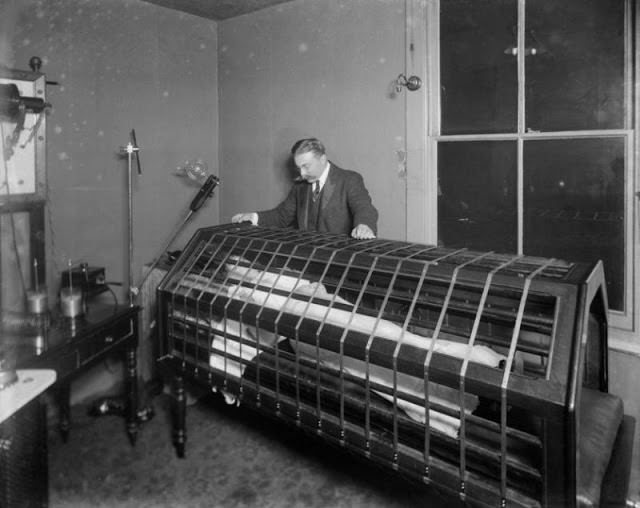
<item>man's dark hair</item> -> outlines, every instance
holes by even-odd
[[[295,143],[291,149],[291,154],[294,156],[309,152],[313,152],[316,157],[319,157],[325,154],[325,147],[318,139],[314,138],[307,138],[299,140]]]

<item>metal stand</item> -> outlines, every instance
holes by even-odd
[[[128,229],[128,279],[127,290],[130,307],[134,305],[131,289],[133,286],[133,207],[132,184],[132,154],[140,150],[131,143],[128,143],[125,148],[125,152],[127,153],[127,189],[128,205],[127,209]]]
[[[127,211],[128,219],[128,276],[127,293],[130,306],[134,306],[136,298],[144,283],[159,261],[161,256],[169,247],[195,212],[199,210],[208,198],[213,195],[213,191],[220,181],[216,176],[210,175],[207,177],[199,191],[190,203],[189,210],[182,222],[176,229],[154,261],[138,286],[133,286],[133,209],[132,186],[132,159],[134,152],[136,156],[138,174],[141,174],[141,169],[139,155],[139,150],[136,139],[135,130],[131,130],[131,138],[133,142],[129,142],[123,150],[127,155],[127,183],[128,205]]]

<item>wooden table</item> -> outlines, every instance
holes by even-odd
[[[138,428],[137,414],[138,410],[137,365],[136,351],[138,344],[138,317],[139,307],[97,303],[89,305],[87,313],[77,318],[72,319],[53,314],[51,322],[44,332],[27,334],[23,333],[8,334],[4,332],[0,341],[0,350],[6,359],[13,363],[17,369],[53,369],[58,376],[54,388],[60,408],[60,420],[59,424],[63,439],[67,439],[70,428],[70,389],[71,381],[91,366],[105,359],[108,355],[123,354],[125,362],[125,387],[127,403],[126,414],[126,430],[132,445],[135,444]]]

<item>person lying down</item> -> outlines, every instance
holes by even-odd
[[[296,276],[287,275],[240,266],[238,257],[225,265],[226,275],[222,290],[230,299],[300,316],[365,334],[426,350],[433,346],[434,352],[497,368],[506,357],[483,345],[469,345],[441,339],[432,344],[432,339],[406,330],[394,322],[355,312],[352,304],[339,296],[329,293],[323,284]],[[207,326],[217,331],[211,344],[210,366],[236,378],[242,377],[246,363],[234,361],[228,356],[236,356],[250,363],[264,348],[273,348],[277,342],[287,338],[231,319],[213,320]],[[354,358],[325,349],[300,341],[290,340],[290,345],[297,356],[315,362],[319,359],[321,364],[337,372],[342,368],[344,372],[372,383],[397,389],[397,393],[405,393],[421,399],[425,398],[424,380],[401,373],[395,373],[389,369]],[[428,397],[431,405],[440,406],[459,411],[461,401],[468,415],[477,407],[478,399],[473,394],[464,393],[462,399],[459,390],[430,382]],[[429,413],[429,425],[455,437],[459,427],[459,419],[430,408]],[[426,422],[425,407],[396,396],[395,403],[412,419],[422,423]],[[376,394],[392,402],[394,398],[391,394],[372,389]],[[205,285],[192,278],[190,288]],[[274,288],[291,296],[285,296],[273,292]],[[224,394],[228,402],[233,400],[229,394]]]
[[[334,325],[344,329],[382,338],[406,345],[426,350],[433,346],[433,352],[462,359],[492,367],[497,367],[506,357],[483,345],[470,345],[438,338],[433,345],[432,339],[406,330],[394,322],[365,315],[354,311],[352,304],[339,296],[328,293],[323,284],[306,279],[247,268],[243,266],[228,263],[226,267],[227,273],[227,295],[232,299],[254,303],[260,306]],[[267,287],[280,290],[290,294],[308,297],[308,300],[288,297],[258,288]],[[327,304],[311,303],[310,298],[323,300]],[[255,287],[242,286],[243,283],[252,283]],[[334,307],[336,303],[341,304],[339,308]],[[342,310],[346,306],[352,310]]]

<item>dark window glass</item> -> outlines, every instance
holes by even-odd
[[[602,260],[604,265],[610,309],[622,310],[624,305],[624,191],[625,187],[624,140],[620,138],[576,139],[527,141],[524,146],[524,254],[560,258],[576,261],[587,261]]]
[[[526,2],[525,65],[526,86],[525,99],[525,123],[527,128],[536,131],[552,131],[624,128],[624,1],[615,0],[536,0]]]
[[[515,141],[474,141],[472,142],[443,142],[438,145],[438,172],[439,178],[438,201],[438,220],[439,242],[448,247],[466,247],[476,250],[503,252],[517,252],[517,199],[516,190],[517,146]]]
[[[440,57],[442,121],[440,131],[444,134],[514,132],[517,127],[517,60],[512,51],[517,43],[517,2],[513,0],[447,0],[440,3],[441,18],[440,23],[441,50]]]

